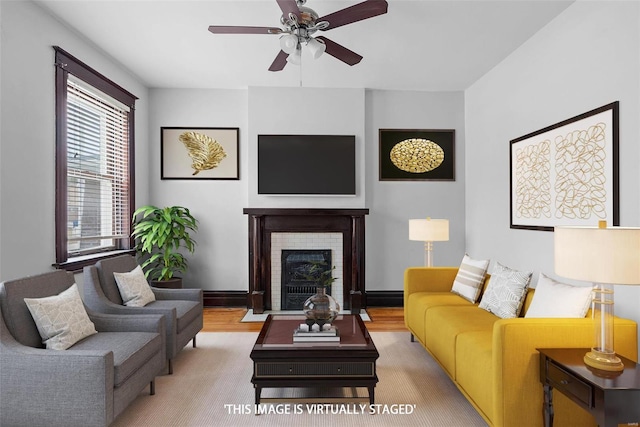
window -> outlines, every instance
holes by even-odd
[[[133,154],[134,132],[134,105],[137,98],[58,47],[54,47],[56,58],[56,266],[70,270],[76,270],[93,263],[99,258],[131,249],[131,219],[134,203]]]

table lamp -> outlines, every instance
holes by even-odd
[[[446,219],[432,219],[428,217],[425,219],[409,219],[409,239],[415,241],[425,241],[425,265],[428,267],[432,267],[433,262],[432,255],[434,241],[449,241],[449,221]]]
[[[616,355],[613,347],[614,339],[613,316],[613,285],[640,285],[640,228],[606,227],[606,221],[600,221],[599,227],[555,227],[554,231],[555,273],[566,278],[593,282],[592,313],[595,321],[595,345],[584,357],[585,364],[594,368],[607,371],[620,371],[624,369],[624,365]]]

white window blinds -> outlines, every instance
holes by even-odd
[[[128,118],[129,108],[100,91],[70,76],[67,80],[67,251],[69,256],[74,256],[121,248],[120,240],[129,238],[130,223],[129,194],[129,133]]]

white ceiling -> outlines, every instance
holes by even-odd
[[[209,25],[279,26],[281,12],[275,0],[110,0],[35,0],[40,4],[133,72],[149,87],[174,88],[245,88],[249,86],[271,86],[338,87],[436,91],[466,89],[570,5],[574,1],[536,0],[462,1],[390,0],[387,14],[320,33],[365,57],[360,63],[351,67],[326,54],[316,60],[304,54],[302,68],[288,64],[282,72],[271,72],[267,70],[279,50],[278,35],[212,35],[207,29]],[[360,2],[343,0],[309,0],[306,5],[322,16]]]

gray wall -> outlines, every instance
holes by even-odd
[[[464,253],[464,102],[462,93],[435,93],[376,91],[358,89],[252,88],[245,91],[156,89],[150,90],[150,201],[158,205],[181,204],[189,207],[200,220],[200,228],[197,235],[198,246],[191,258],[191,270],[185,278],[188,285],[209,290],[248,290],[248,258],[247,217],[241,213],[244,207],[334,208],[370,208],[370,214],[366,219],[367,263],[366,277],[368,290],[401,290],[403,271],[408,265],[423,265],[423,244],[408,241],[408,219],[430,216],[451,219],[451,242],[436,243],[435,263],[439,265],[457,265]],[[322,197],[266,196],[257,194],[257,168],[256,149],[257,135],[270,133],[295,134],[347,134],[356,136],[357,152],[357,195],[353,197]],[[160,179],[160,130],[162,126],[240,127],[240,148],[241,154],[240,181],[169,181]],[[456,130],[456,182],[378,182],[378,130],[382,128],[443,128]]]
[[[434,265],[458,265],[464,254],[465,218],[464,194],[465,190],[465,153],[464,98],[462,92],[426,92],[378,91],[367,91],[366,107],[367,140],[366,161],[367,167],[366,200],[370,213],[367,223],[367,264],[366,277],[368,290],[401,290],[404,271],[409,266],[424,265],[424,243],[408,240],[408,220],[414,218],[444,218],[450,220],[450,242],[434,242]],[[455,129],[455,181],[378,181],[378,130],[386,128],[411,129]]]
[[[366,207],[364,192],[364,176],[368,171],[364,164],[364,154],[367,143],[365,139],[364,106],[364,89],[275,88],[253,88],[249,88],[249,146],[248,173],[249,203],[250,207],[350,208],[361,208]],[[320,197],[296,196],[266,196],[257,194],[257,138],[258,134],[315,134],[356,135],[356,196],[343,196],[339,197],[325,196]]]
[[[1,1],[0,55],[2,67],[0,78],[0,110],[1,114],[0,143],[0,281],[48,271],[55,260],[54,198],[55,194],[55,119],[54,54],[53,45],[57,45],[105,75],[140,98],[136,104],[136,190],[138,203],[146,202],[149,190],[148,185],[147,134],[148,126],[147,89],[125,69],[31,2]]]
[[[467,247],[470,253],[497,261],[509,266],[553,275],[553,233],[527,230],[509,229],[509,141],[518,137],[614,101],[620,100],[620,217],[622,226],[640,226],[640,119],[640,5],[636,2],[597,2],[577,1],[505,60],[466,91],[467,164],[466,199],[466,217]],[[616,286],[616,314],[640,321],[640,288]]]
[[[242,208],[247,207],[247,186],[250,176],[247,166],[249,143],[247,120],[247,90],[195,90],[151,89],[150,94],[149,159],[150,203],[159,206],[181,205],[189,208],[194,216],[199,220],[199,229],[194,237],[198,243],[194,255],[188,255],[189,269],[184,278],[185,286],[213,290],[248,290],[247,218],[242,214]],[[160,127],[239,127],[240,169],[240,180],[160,180]]]

